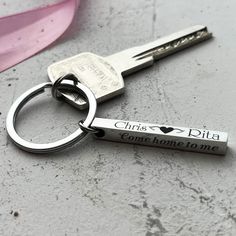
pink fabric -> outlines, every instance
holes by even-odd
[[[35,9],[25,12],[13,15],[0,18],[0,72],[5,70],[35,54],[43,49],[53,42],[64,33],[71,23],[76,12],[77,8],[79,4],[79,0],[63,0],[63,1],[44,7]]]

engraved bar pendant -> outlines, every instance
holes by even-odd
[[[224,132],[205,130],[206,129],[187,128],[145,123],[129,121],[98,118],[95,118],[92,124],[93,128],[101,130],[96,136],[97,138],[112,141],[145,145],[176,149],[184,150],[188,151],[218,154],[222,155],[226,153],[227,147],[228,134]]]

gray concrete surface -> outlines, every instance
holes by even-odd
[[[137,0],[133,1],[121,0],[81,0],[81,6],[71,29],[58,42],[42,53],[0,74],[0,179],[1,183],[0,198],[0,235],[6,236],[45,235],[71,236],[76,235],[91,236],[122,236],[143,235],[147,236],[174,235],[236,235],[236,142],[235,75],[236,35],[235,0],[220,1],[210,0],[191,1],[187,0],[172,1],[168,0]],[[127,88],[125,94],[99,106],[98,116],[103,117],[172,124],[179,126],[188,126],[228,131],[230,136],[229,149],[225,157],[140,146],[99,141],[90,138],[85,142],[61,153],[41,156],[26,153],[15,147],[7,137],[5,129],[5,119],[12,102],[27,89],[47,80],[46,71],[48,64],[84,51],[89,51],[103,55],[108,55],[119,50],[149,41],[195,24],[206,24],[216,37],[208,42],[172,56],[161,61],[151,68],[131,76],[125,80]],[[47,95],[41,96],[24,109],[19,117],[18,128],[21,135],[36,142],[50,141],[63,137],[76,128],[77,121],[85,115],[67,105],[54,101],[48,91]],[[23,7],[21,0],[15,6],[12,2],[0,7],[2,13],[18,10],[20,5],[25,9],[33,4],[26,1]]]

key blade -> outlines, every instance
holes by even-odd
[[[142,46],[134,47],[106,57],[107,61],[114,66],[117,70],[121,72],[123,76],[125,76],[152,65],[154,61],[170,55],[184,49],[206,40],[212,38],[212,33],[209,33],[207,27],[200,25],[196,25],[170,35],[159,39],[153,42],[146,44]]]
[[[157,40],[148,44],[141,46],[140,49],[142,52],[134,56],[137,60],[139,60],[148,57],[153,57],[154,60],[157,60],[184,49],[194,45],[211,38],[212,37],[212,33],[208,32],[207,26],[197,25],[186,29],[170,35]]]

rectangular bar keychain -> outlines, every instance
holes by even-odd
[[[138,144],[150,146],[154,146],[168,148],[184,150],[198,152],[218,154],[222,155],[226,153],[227,147],[228,134],[224,132],[206,130],[204,129],[176,127],[171,126],[145,123],[129,121],[95,118],[91,126],[91,127],[101,131],[94,135],[98,138],[106,140],[120,142]]]
[[[227,143],[228,137],[227,133],[217,131],[213,131],[201,129],[177,127],[129,121],[98,118],[95,117],[97,108],[97,103],[96,98],[91,90],[83,84],[79,83],[76,77],[72,75],[68,75],[63,78],[61,78],[53,84],[50,82],[40,84],[30,89],[20,96],[12,105],[8,113],[6,124],[8,134],[17,146],[26,151],[36,153],[45,153],[63,150],[84,138],[89,133],[94,133],[96,137],[106,140],[145,145],[154,146],[200,152],[216,154],[225,154],[227,149]],[[75,91],[81,95],[87,100],[89,105],[88,114],[85,121],[80,121],[78,129],[67,137],[52,143],[40,144],[30,142],[25,140],[19,136],[15,128],[15,126],[17,115],[23,106],[34,97],[43,92],[46,88],[52,88],[52,95],[56,98],[60,98],[61,90]]]

